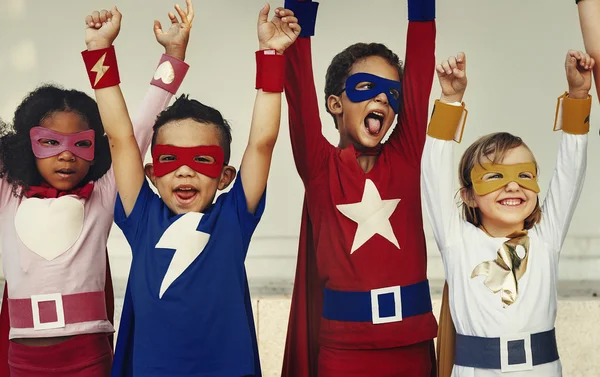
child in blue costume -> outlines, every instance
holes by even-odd
[[[118,339],[113,376],[175,377],[186,376],[261,376],[260,367],[244,261],[252,234],[264,210],[266,185],[273,150],[279,129],[284,67],[283,52],[296,38],[301,30],[292,12],[278,8],[274,17],[268,21],[269,5],[259,12],[258,31],[260,49],[257,53],[257,94],[248,143],[237,179],[228,193],[223,194],[213,203],[216,191],[225,189],[235,179],[236,169],[229,165],[231,135],[229,126],[217,110],[182,96],[159,116],[155,124],[152,145],[153,163],[144,166],[135,141],[125,103],[118,85],[94,90],[110,145],[119,196],[115,210],[115,220],[130,243],[133,255],[125,310]],[[122,15],[114,7],[104,27],[117,29]],[[145,174],[158,191],[158,195],[151,189]]]

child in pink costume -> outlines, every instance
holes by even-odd
[[[112,359],[112,347],[110,336],[114,330],[107,308],[112,308],[112,288],[105,292],[105,285],[111,286],[107,266],[106,243],[112,225],[116,190],[109,149],[96,103],[84,93],[51,86],[43,86],[30,93],[16,110],[12,127],[3,124],[6,135],[0,141],[0,159],[2,163],[0,186],[0,224],[3,230],[2,244],[4,273],[7,283],[2,308],[2,335],[1,349],[4,367],[0,370],[0,376],[20,377],[25,376],[97,377],[109,376]],[[155,21],[154,29],[158,42],[166,48],[134,124],[140,151],[145,154],[149,146],[155,117],[165,108],[181,83],[189,66],[183,62],[194,12],[189,0],[187,12],[176,6],[182,22],[169,12],[172,24],[169,32],[163,33],[159,22]],[[111,45],[119,32],[102,35],[95,30],[101,27],[106,11],[93,13],[87,20],[86,41],[89,49]],[[97,74],[96,82],[111,68],[100,65],[90,70]]]

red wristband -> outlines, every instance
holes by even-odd
[[[159,87],[173,94],[176,94],[189,68],[189,65],[179,59],[163,54],[152,79],[151,84],[152,85]]]
[[[283,92],[285,72],[285,57],[282,55],[278,55],[275,50],[261,50],[256,52],[256,62],[257,66],[256,77],[256,89],[261,89],[266,92]]]
[[[108,48],[90,51],[86,50],[81,52],[85,64],[92,88],[95,89],[99,89],[117,85],[120,84],[120,80],[115,51],[113,46],[108,47]]]

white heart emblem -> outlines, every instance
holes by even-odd
[[[175,74],[174,69],[172,65],[169,61],[165,61],[159,65],[155,72],[154,77],[155,81],[160,79],[163,83],[167,84],[171,84],[175,78]]]
[[[65,196],[55,199],[44,199],[34,198],[24,199],[18,208],[14,222],[16,231],[22,243],[33,252],[46,260],[51,261],[71,248],[77,240],[82,232],[84,216],[84,204],[75,198],[70,196]]]

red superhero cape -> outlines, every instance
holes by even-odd
[[[10,323],[8,309],[8,293],[7,284],[5,283],[0,314],[0,377],[9,377],[8,355]],[[105,294],[107,312],[107,316],[110,322],[114,325],[114,292],[108,256],[108,252],[106,250],[106,258],[107,262],[106,269]],[[111,345],[113,344],[113,334],[109,337]]]
[[[298,255],[291,310],[287,335],[287,339],[291,339],[295,341],[286,341],[282,377],[289,376],[317,376],[319,347],[318,342],[319,329],[322,311],[323,291],[324,287],[318,276],[315,249],[312,244],[312,227],[305,198],[303,206]]]

